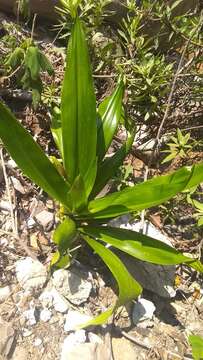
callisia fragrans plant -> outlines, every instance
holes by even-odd
[[[82,326],[104,324],[116,309],[127,302],[138,297],[142,291],[141,285],[133,278],[117,255],[113,251],[114,247],[138,259],[155,264],[170,265],[184,263],[198,271],[203,272],[203,266],[198,259],[193,259],[184,255],[168,245],[138,232],[108,226],[108,220],[122,215],[156,206],[168,200],[179,192],[194,187],[203,181],[203,163],[188,167],[184,167],[171,174],[157,177],[129,188],[111,193],[103,197],[97,196],[112,177],[125,158],[131,147],[134,138],[133,132],[129,133],[126,141],[112,157],[105,157],[123,115],[122,102],[124,91],[124,83],[121,77],[111,96],[105,99],[97,109],[87,45],[81,21],[78,16],[75,7],[72,30],[68,46],[66,66],[61,98],[61,107],[59,112],[52,122],[51,129],[60,157],[50,160],[40,147],[4,104],[0,102],[0,136],[6,149],[22,171],[60,205],[60,223],[54,231],[53,240],[57,246],[57,250],[52,259],[52,266],[59,267],[65,266],[69,260],[69,251],[81,244],[86,243],[93,251],[99,255],[112,273],[118,284],[118,300],[114,305],[98,316]]]

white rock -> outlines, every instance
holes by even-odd
[[[25,291],[32,291],[42,289],[47,279],[47,271],[45,267],[40,262],[29,257],[25,258],[16,262],[16,273],[17,279],[21,286]]]
[[[69,310],[67,316],[66,314],[65,321],[64,330],[68,332],[69,331],[75,330],[78,326],[83,324],[90,320],[91,318],[90,316],[79,312],[74,310]]]
[[[45,228],[46,228],[53,224],[54,218],[54,213],[50,212],[46,210],[44,210],[42,211],[35,216],[36,219],[38,223],[39,223]]]
[[[34,219],[30,217],[27,221],[27,226],[29,229],[33,228],[36,224],[36,223]]]
[[[0,209],[4,211],[8,212],[12,210],[12,208],[11,204],[7,201],[1,200],[0,203]]]
[[[134,324],[136,325],[140,322],[147,320],[151,320],[153,316],[155,309],[156,309],[154,304],[150,301],[143,298],[140,298],[135,304],[133,310],[132,319]]]
[[[53,297],[53,304],[54,308],[57,312],[64,313],[68,310],[70,306],[69,305],[68,301],[61,295],[59,293],[57,290],[53,289],[52,291]]]
[[[65,338],[64,343],[69,346],[73,346],[77,344],[85,343],[86,341],[86,331],[83,329],[79,330],[78,330],[72,333]]]
[[[97,348],[98,344],[88,343],[83,343],[85,344],[80,344],[76,345],[73,347],[69,348],[68,346],[67,350],[64,345],[60,360],[92,360],[99,359],[99,358],[103,360],[103,359],[107,359],[107,357],[103,357],[103,353],[100,358],[99,356],[98,358]],[[101,353],[101,352],[103,349],[99,352]]]
[[[98,335],[91,332],[88,333],[88,338],[91,344],[92,343],[99,344],[103,344],[103,341],[99,335],[98,337]]]
[[[71,270],[60,269],[54,272],[53,277],[53,283],[56,288],[60,294],[67,298],[69,301],[76,305],[79,305],[85,302],[88,298],[92,289],[92,284],[89,278],[89,274],[81,271],[80,270],[76,268],[72,268]]]
[[[24,194],[26,193],[25,189],[21,183],[18,179],[12,176],[11,178],[12,184],[15,190],[17,190],[19,193]]]
[[[0,240],[0,244],[3,248],[4,247],[8,246],[8,240],[5,238],[1,238]]]
[[[38,338],[37,337],[34,341],[34,345],[35,347],[39,347],[42,343],[42,339]]]
[[[62,347],[61,360],[65,360],[69,359],[69,354],[70,352],[76,345],[85,343],[86,339],[86,334],[85,330],[79,330],[71,334],[65,338]]]
[[[9,286],[10,285],[0,288],[0,303],[4,302],[11,294],[13,290],[13,286]]]
[[[52,315],[51,311],[48,309],[43,309],[40,313],[40,320],[44,322],[47,322],[51,319]]]
[[[14,160],[13,159],[9,159],[11,160],[8,160],[7,164],[10,168],[14,168],[14,169],[18,167]]]
[[[48,308],[48,309],[52,307],[53,305],[53,295],[51,289],[50,291],[46,291],[46,290],[40,295],[39,299],[41,303],[44,308]]]
[[[69,304],[67,300],[54,288],[52,288],[52,289],[44,291],[40,296],[39,299],[44,307],[46,308],[50,308],[53,306],[56,311],[61,313],[65,313],[68,309],[69,308]]]
[[[34,309],[36,308],[32,308],[32,309],[27,310],[23,312],[23,316],[27,319],[29,325],[32,326],[36,324],[37,322],[35,315],[36,310]]]

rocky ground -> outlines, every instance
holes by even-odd
[[[196,273],[183,266],[178,268],[149,265],[135,261],[130,258],[123,259],[131,273],[136,273],[138,279],[145,288],[142,296],[136,301],[119,310],[107,325],[74,331],[76,327],[110,306],[115,300],[114,285],[109,274],[101,271],[96,259],[92,258],[92,267],[75,260],[69,269],[61,269],[51,273],[47,257],[43,253],[43,249],[50,247],[44,240],[50,241],[50,221],[53,221],[50,210],[42,210],[36,216],[41,226],[41,233],[37,232],[34,219],[28,218],[28,228],[32,227],[31,243],[23,248],[22,242],[18,243],[18,236],[11,236],[9,224],[10,216],[8,203],[4,201],[4,210],[1,211],[2,231],[0,239],[1,255],[0,274],[1,278],[0,297],[0,349],[1,359],[44,359],[77,360],[82,359],[113,359],[117,360],[124,359],[191,359],[191,351],[187,339],[190,332],[203,336],[203,296],[202,281]],[[147,222],[145,232],[165,242],[171,241],[150,223]],[[130,218],[122,217],[114,225],[138,229],[139,222],[130,222]]]

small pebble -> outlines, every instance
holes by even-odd
[[[27,319],[29,325],[32,326],[36,324],[37,322],[35,315],[35,308],[33,308],[28,310],[27,310],[23,312],[24,317]]]
[[[135,304],[133,309],[132,320],[133,318],[133,323],[136,325],[140,322],[147,320],[151,320],[153,316],[155,309],[156,309],[154,304],[150,301],[146,299],[142,298],[140,298]]]
[[[51,311],[47,309],[43,309],[40,313],[40,320],[44,322],[47,322],[51,319],[52,315]]]
[[[30,330],[26,328],[24,328],[23,331],[23,337],[28,337],[32,335],[32,330]]]
[[[34,345],[35,347],[39,347],[42,343],[42,340],[40,338],[36,338],[34,341]]]

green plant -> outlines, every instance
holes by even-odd
[[[177,137],[173,136],[172,136],[170,140],[173,141],[166,144],[170,147],[169,148],[168,150],[163,150],[163,153],[168,153],[170,154],[166,156],[162,162],[163,163],[165,163],[172,160],[178,156],[179,156],[182,158],[183,158],[187,157],[187,153],[189,149],[192,149],[192,145],[190,143],[189,145],[190,137],[190,133],[186,133],[184,136],[180,129],[177,129]]]
[[[203,203],[202,203],[195,199],[191,197],[194,192],[196,191],[196,186],[195,189],[191,189],[187,195],[187,202],[194,207],[197,212],[194,215],[194,216],[197,220],[198,227],[199,226],[203,226]]]
[[[61,110],[56,112],[52,126],[52,132],[62,158],[50,160],[4,104],[0,103],[0,136],[7,150],[25,174],[60,204],[60,216],[61,222],[54,232],[53,239],[58,248],[52,260],[52,266],[59,267],[67,263],[70,250],[79,244],[87,243],[97,253],[106,264],[118,282],[119,296],[115,305],[89,322],[81,326],[104,323],[113,312],[121,305],[137,297],[143,289],[136,280],[130,275],[122,262],[106,244],[110,245],[138,259],[156,264],[170,265],[174,264],[185,263],[199,271],[203,272],[203,266],[199,260],[187,257],[169,246],[147,236],[133,231],[105,226],[109,219],[125,214],[145,209],[162,203],[186,188],[190,188],[203,181],[203,163],[189,167],[185,167],[169,175],[157,177],[135,186],[113,193],[101,198],[97,197],[106,184],[111,179],[131,148],[134,136],[130,133],[126,141],[112,157],[105,157],[122,116],[122,101],[124,90],[123,80],[119,79],[118,84],[110,97],[106,98],[99,106],[97,111],[87,46],[81,22],[76,15],[73,26],[67,54],[67,61],[61,98]]]
[[[203,358],[203,338],[199,336],[195,335],[190,335],[188,339],[190,344],[192,348],[192,353],[194,360],[202,360]]]
[[[169,81],[171,77],[172,71],[172,64],[166,64],[164,56],[158,56],[151,53],[145,53],[141,55],[139,61],[132,60],[130,63],[130,72],[126,75],[128,82],[132,101],[137,111],[144,119],[146,121],[152,117],[157,116],[161,109],[161,105],[160,98],[163,98],[167,94]]]
[[[41,99],[41,95],[43,88],[41,77],[41,72],[46,71],[50,75],[54,75],[54,70],[50,62],[46,56],[34,43],[32,39],[27,39],[14,49],[7,57],[5,64],[9,71],[11,71],[17,75],[17,79],[24,88],[32,91],[32,96],[33,104],[34,108],[36,108]]]
[[[29,0],[18,0],[17,3],[18,8],[18,12],[22,15],[24,16],[22,17],[28,18],[30,15]]]
[[[63,34],[60,38],[67,38],[69,35],[72,22],[71,18],[74,18],[75,14],[75,6],[78,6],[79,16],[88,24],[88,28],[90,31],[97,28],[101,25],[105,18],[111,14],[111,11],[108,10],[107,7],[111,2],[111,0],[100,0],[96,1],[92,0],[74,1],[70,0],[60,0],[59,5],[55,8],[61,17],[58,25],[55,26],[56,31],[57,29]]]
[[[167,145],[169,148],[168,150],[164,150],[161,152],[165,153],[169,153],[170,154],[166,156],[162,162],[163,163],[165,163],[172,160],[178,156],[182,158],[186,158],[187,157],[190,150],[194,151],[198,149],[201,149],[203,144],[201,140],[197,140],[191,137],[190,133],[183,134],[180,129],[177,129],[176,136],[172,136],[170,139],[171,142],[167,143]]]

